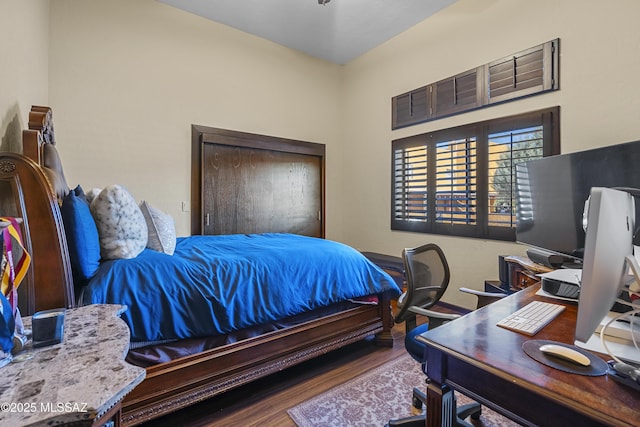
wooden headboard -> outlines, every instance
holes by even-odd
[[[47,107],[33,106],[29,116],[29,129],[23,131],[23,155],[7,152],[0,153],[0,207],[2,215],[22,218],[22,232],[25,248],[32,256],[31,266],[23,282],[19,288],[19,305],[22,315],[29,315],[41,310],[64,307],[69,308],[75,305],[74,288],[65,234],[59,207],[59,197],[63,197],[68,190],[55,145],[51,109]]]

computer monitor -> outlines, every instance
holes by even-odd
[[[602,320],[611,309],[616,299],[622,291],[628,275],[629,267],[637,274],[640,269],[633,255],[633,236],[635,228],[635,204],[633,196],[627,192],[608,188],[594,187],[591,191],[588,208],[585,244],[575,339],[584,343],[590,339]]]
[[[516,239],[520,243],[562,255],[578,264],[584,256],[585,236],[582,217],[584,205],[593,187],[605,187],[609,188],[626,187],[640,188],[640,141],[636,141],[587,150],[546,157],[516,165],[516,204],[517,210]],[[640,196],[636,200],[636,209],[640,211]],[[638,236],[636,244],[640,245]]]

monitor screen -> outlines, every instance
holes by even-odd
[[[583,227],[583,217],[584,205],[589,196],[592,187],[625,187],[640,188],[640,140],[596,149],[548,157],[523,163],[516,166],[516,202],[517,208],[516,237],[518,242],[564,255],[580,260],[584,257],[585,235]]]
[[[626,192],[605,188],[592,188],[589,204],[585,247],[575,337],[576,341],[587,342],[591,337],[602,320],[609,311],[622,290],[626,280],[628,267],[627,257],[633,258],[633,246],[632,241],[635,225],[635,204],[632,196]]]

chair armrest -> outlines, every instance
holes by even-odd
[[[462,317],[458,314],[454,314],[438,312],[430,310],[415,306],[411,306],[408,310],[417,314],[438,319],[449,320],[453,320]]]
[[[478,309],[484,306],[492,303],[507,296],[507,293],[489,292],[480,291],[463,287],[459,288],[460,292],[468,293],[474,295],[478,298],[477,307]]]
[[[472,294],[478,296],[500,299],[507,296],[507,294],[495,292],[490,292],[480,291],[464,287],[462,287],[458,289],[462,292]]]

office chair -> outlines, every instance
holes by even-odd
[[[402,253],[407,283],[407,290],[400,297],[397,303],[398,311],[394,318],[395,323],[405,322],[406,327],[405,344],[405,349],[416,361],[423,363],[425,356],[425,345],[416,339],[417,336],[448,321],[458,318],[460,315],[436,312],[428,309],[438,302],[446,290],[450,279],[450,272],[446,258],[441,248],[435,244],[427,244],[419,247],[404,249]],[[480,418],[481,406],[478,402],[458,407],[456,425],[460,426],[473,427],[463,419],[469,416],[476,420]],[[389,421],[387,427],[402,426],[425,426],[425,414],[402,419]],[[426,394],[418,388],[414,388],[412,401],[415,408],[420,409],[426,402]],[[428,317],[428,323],[417,326],[417,314]]]

